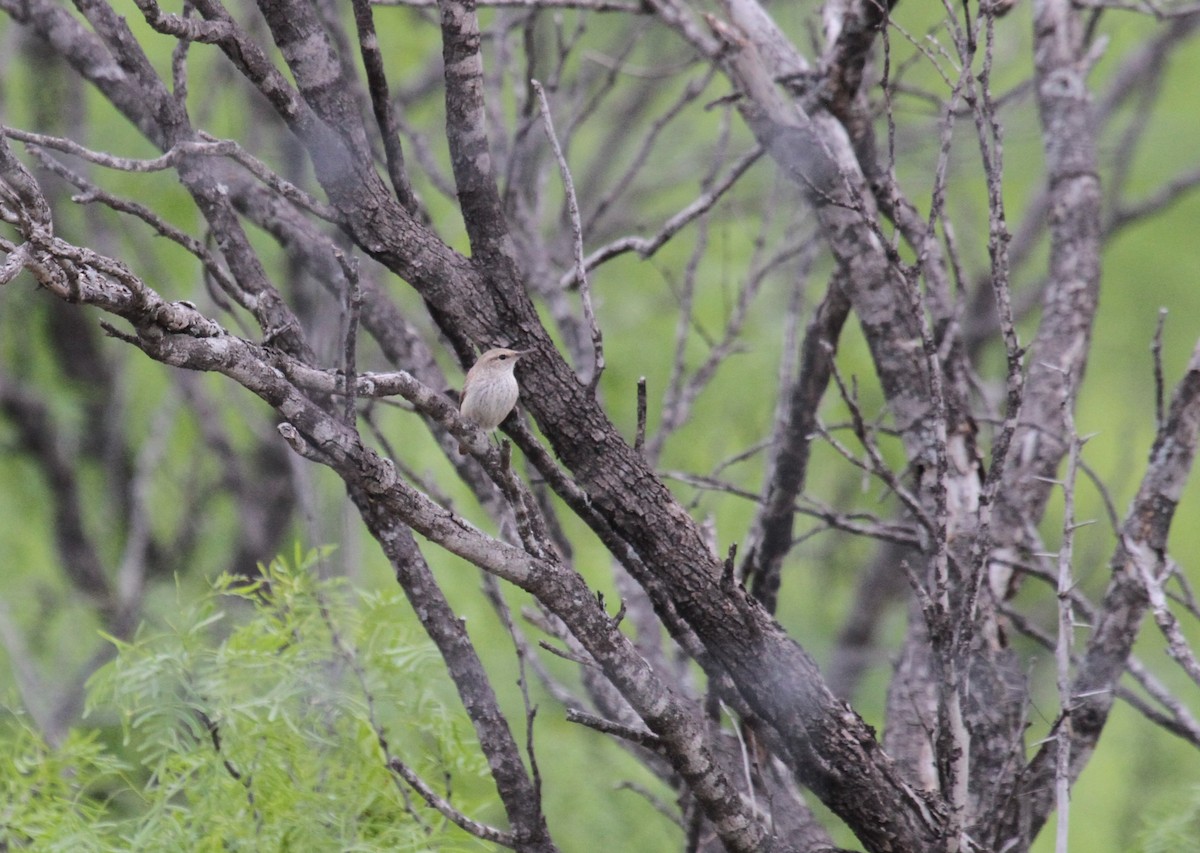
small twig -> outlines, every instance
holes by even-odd
[[[588,217],[587,227],[594,232],[596,223],[600,222],[642,174],[648,158],[668,126],[692,104],[708,87],[716,73],[716,67],[710,66],[692,79],[676,99],[656,118],[643,136],[636,152],[621,175],[612,180],[606,192],[594,205]],[[591,54],[588,58],[625,75],[635,71],[654,74],[650,69],[635,69],[627,61],[627,54],[618,58],[615,65],[606,64],[610,61]],[[661,76],[673,76],[678,71],[668,70]],[[581,124],[582,117],[576,117],[573,127]],[[628,44],[631,48],[637,41],[632,38]]]
[[[549,106],[542,83],[535,79],[530,79],[531,86],[536,92],[546,133],[559,166],[567,201],[573,236],[575,269],[585,318],[590,332],[593,349],[593,363],[591,376],[587,384],[590,392],[595,392],[605,365],[601,332],[594,313],[583,251],[583,240],[581,220],[573,181],[567,161],[556,136]]]
[[[908,581],[924,617],[926,623],[931,633],[935,630],[937,623],[937,610],[931,597],[922,580],[916,573],[907,559],[901,559],[900,566]]]
[[[392,754],[389,739],[378,714],[375,700],[366,671],[359,659],[356,647],[345,639],[333,616],[327,600],[319,590],[314,590],[313,594],[323,623],[329,633],[330,641],[336,652],[353,674],[361,691],[367,724],[375,735],[376,742],[388,767],[395,770],[395,764],[404,764]],[[425,823],[412,807],[404,786],[394,776],[392,780],[405,802],[407,811],[420,823]],[[405,780],[432,806],[441,810],[412,779],[397,771],[399,776]],[[409,771],[420,787],[425,784]],[[457,823],[453,816],[442,811],[444,815]],[[430,795],[434,796],[431,789],[427,789]],[[468,827],[458,824],[469,831]]]
[[[632,251],[643,259],[651,257],[677,233],[693,221],[709,211],[753,164],[763,155],[763,148],[755,146],[734,163],[726,176],[665,222],[658,232],[651,237],[625,236],[617,239],[592,252],[586,259],[585,269],[591,270],[613,258]],[[561,287],[567,287],[575,283],[578,270],[573,270],[562,277],[559,283]]]
[[[640,454],[643,450],[645,442],[647,413],[647,381],[645,376],[640,376],[637,383],[637,424],[634,445],[634,450]]]
[[[619,627],[621,623],[624,619],[627,613],[627,604],[624,599],[620,599],[618,609],[612,618],[614,627]]]
[[[357,338],[362,302],[362,296],[357,259],[347,255],[339,249],[335,251],[335,257],[342,270],[346,282],[345,303],[346,319],[343,346],[343,361],[344,415],[346,423],[354,429],[356,422],[357,385],[356,366]]]
[[[384,64],[370,6],[369,0],[353,0],[352,5],[359,38],[359,47],[377,126],[382,139],[388,174],[398,199],[409,212],[416,212],[418,204],[406,172],[403,151],[398,134],[384,69]]]
[[[1177,18],[1189,17],[1200,12],[1200,3],[1187,3],[1172,7],[1164,7],[1158,3],[1147,0],[1134,0],[1134,2],[1122,2],[1118,0],[1074,0],[1077,7],[1098,10],[1110,10],[1134,12],[1149,15],[1160,21]]]
[[[839,392],[851,415],[852,429],[866,453],[868,461],[859,460],[851,451],[835,439],[821,422],[817,423],[816,432],[850,463],[881,480],[931,536],[936,537],[938,532],[937,524],[914,494],[900,482],[899,477],[888,467],[873,437],[873,430],[869,429],[856,397],[847,386],[835,362],[830,362],[831,373]]]
[[[520,656],[537,676],[543,687],[553,700],[568,707],[579,702],[578,697],[552,675],[534,652],[530,641],[516,623],[509,605],[495,576],[481,571],[483,593],[498,617],[506,628]],[[541,613],[525,612],[525,619],[539,629],[556,636],[567,633],[560,626],[552,625],[540,620]],[[584,665],[594,666],[594,662],[588,657]],[[559,650],[547,648],[548,651],[556,652]],[[581,659],[586,653],[580,652]]]
[[[1200,620],[1200,609],[1197,605],[1195,593],[1183,572],[1171,561],[1171,576],[1176,579],[1182,591],[1179,595],[1171,595],[1172,599],[1182,604],[1193,617]]]
[[[789,512],[817,519],[825,523],[826,528],[893,543],[907,547],[920,547],[920,534],[916,527],[907,524],[883,521],[865,513],[842,514],[820,505],[810,498],[804,496],[803,503],[793,503],[789,505]],[[663,478],[678,481],[702,490],[720,492],[758,504],[764,503],[763,496],[711,476],[693,474],[681,471],[665,470],[660,473]],[[806,532],[792,541],[793,545],[813,536],[819,530]],[[858,461],[851,459],[857,465],[862,465]]]
[[[514,8],[535,9],[553,8],[574,9],[599,12],[619,12],[629,14],[649,14],[651,7],[638,3],[624,3],[613,0],[481,0],[477,5],[481,8]],[[371,0],[372,5],[418,8],[437,7],[437,0]]]
[[[70,154],[92,163],[114,170],[135,173],[150,173],[173,168],[186,155],[219,156],[232,156],[238,146],[232,141],[187,141],[178,143],[161,155],[154,158],[127,158],[92,150],[66,138],[31,132],[11,127],[4,127],[0,134],[21,142]]]
[[[1169,608],[1164,590],[1164,582],[1170,575],[1169,568],[1161,575],[1155,562],[1162,563],[1161,557],[1156,561],[1148,558],[1135,560],[1145,587],[1155,621],[1167,643],[1167,652],[1196,684],[1200,686],[1200,664],[1182,632],[1178,620]]]
[[[1152,675],[1138,658],[1131,656],[1127,662],[1127,673],[1166,711],[1160,711],[1129,688],[1118,686],[1116,695],[1153,723],[1196,746],[1200,746],[1200,724],[1177,697],[1172,695],[1159,680]],[[1014,629],[1049,651],[1054,651],[1055,639],[1010,604],[1001,602],[998,609],[1010,622]],[[1089,620],[1094,618],[1094,606],[1077,591],[1072,594],[1073,605]],[[1019,567],[1041,580],[1054,584],[1055,579],[1047,573],[1042,573],[1031,566]],[[1074,662],[1079,662],[1076,654]]]
[[[1106,236],[1117,234],[1131,225],[1139,223],[1161,212],[1184,196],[1195,190],[1200,183],[1200,169],[1193,169],[1170,180],[1156,191],[1141,201],[1128,205],[1117,207],[1104,224],[1104,231]]]
[[[1165,425],[1164,415],[1165,409],[1164,400],[1165,396],[1162,357],[1162,346],[1165,321],[1167,314],[1167,308],[1160,308],[1155,332],[1150,347],[1153,360],[1153,367],[1155,387],[1155,413],[1156,435],[1161,435]]]
[[[511,610],[507,606],[495,577],[484,573],[487,578],[486,589],[512,640],[518,664],[518,684],[524,705],[526,721],[526,752],[529,762],[531,782],[535,796],[539,802],[541,798],[542,780],[536,754],[534,724],[538,708],[532,701],[530,695],[527,663],[530,658],[528,644],[524,641],[512,618]],[[519,500],[514,506],[515,511],[520,504]]]
[[[758,811],[758,806],[754,782],[756,774],[756,762],[748,745],[743,726],[735,724],[731,727],[739,748],[743,775],[751,807],[754,811]],[[726,706],[724,702],[720,702],[720,706],[727,716],[733,717],[732,711]],[[732,562],[733,550],[731,547],[730,563]]]
[[[642,785],[631,781],[623,781],[616,786],[614,790],[628,790],[638,795],[644,799],[657,811],[678,827],[682,828],[682,819],[677,811]]]
[[[1069,389],[1062,402],[1064,431],[1069,438],[1067,466],[1062,486],[1064,497],[1062,540],[1058,553],[1057,581],[1058,627],[1055,649],[1056,677],[1060,706],[1059,722],[1055,732],[1056,744],[1055,790],[1057,815],[1056,834],[1056,853],[1068,853],[1070,792],[1070,754],[1073,731],[1072,710],[1073,705],[1071,672],[1074,624],[1072,596],[1074,585],[1071,566],[1075,529],[1075,489],[1081,448],[1086,439],[1077,435],[1073,414],[1075,395]],[[1076,387],[1068,382],[1068,389]]]
[[[1185,705],[1166,688],[1145,666],[1138,658],[1131,656],[1127,663],[1128,672],[1142,687],[1145,691],[1165,709],[1167,713],[1163,715],[1141,702],[1140,697],[1132,695],[1120,687],[1118,695],[1154,722],[1163,726],[1178,736],[1187,740],[1196,746],[1200,746],[1200,724]]]
[[[517,846],[516,841],[510,833],[474,820],[459,811],[449,802],[440,796],[400,759],[393,757],[388,761],[388,767],[399,776],[431,807],[440,813],[461,829],[479,839],[513,849]]]
[[[648,748],[657,750],[660,746],[660,740],[658,736],[646,729],[629,726],[591,714],[575,708],[568,708],[566,714],[566,721],[580,724],[604,734],[613,735]]]
[[[711,476],[715,478],[728,468],[752,458],[770,448],[773,442],[772,438],[768,437],[756,442],[743,450],[739,451],[717,463],[714,467]]]
[[[530,775],[534,793],[536,799],[540,804],[542,795],[542,778],[535,748],[535,722],[538,709],[537,705],[530,702],[527,673],[522,659],[522,667],[520,679],[520,687],[526,711],[526,749],[530,770]]]
[[[735,572],[735,560],[737,552],[737,543],[735,542],[730,544],[723,566],[721,584],[723,589],[730,590],[734,586]]]
[[[186,109],[188,98],[188,70],[187,59],[191,44],[190,40],[180,40],[172,50],[172,94],[181,109]],[[190,3],[185,2],[183,8],[181,17],[187,20],[192,18],[195,11]]]
[[[145,206],[109,193],[54,158],[42,146],[29,147],[30,154],[45,168],[77,187],[82,193],[72,196],[72,201],[82,205],[96,203],[102,204],[120,213],[124,213],[138,218],[160,235],[176,243],[197,258],[203,266],[206,274],[212,277],[226,293],[238,293],[241,287],[224,266],[218,257],[206,248],[203,243],[168,223]]]
[[[544,640],[538,640],[538,646],[549,653],[564,660],[569,661],[583,667],[599,668],[595,662],[586,657],[580,652],[578,653],[572,650],[561,649]]]
[[[199,134],[199,139],[178,142],[159,157],[144,159],[120,157],[89,149],[69,139],[31,132],[4,126],[3,135],[29,145],[63,152],[112,170],[136,173],[152,173],[177,167],[191,157],[227,157],[242,166],[256,178],[295,204],[316,216],[331,222],[339,222],[339,215],[335,209],[283,178],[233,140],[221,140],[204,133]]]
[[[262,814],[257,804],[253,786],[253,779],[252,775],[239,771],[237,767],[226,754],[223,748],[219,724],[200,708],[195,708],[194,713],[208,732],[215,753],[219,756],[223,766],[231,778],[243,787],[248,804],[253,814],[256,825],[261,829],[262,819]]]

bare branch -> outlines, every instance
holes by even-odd
[[[1070,778],[1076,779],[1095,747],[1113,701],[1117,682],[1124,671],[1137,629],[1149,603],[1142,572],[1156,572],[1165,554],[1167,535],[1183,484],[1190,473],[1200,435],[1200,344],[1196,346],[1186,374],[1175,389],[1165,427],[1154,442],[1147,471],[1122,528],[1119,543],[1111,563],[1112,577],[1071,689],[1074,705]],[[1052,808],[1049,780],[1053,778],[1053,762],[1045,746],[1032,761],[1020,787],[1031,798],[1020,821],[1031,820],[1033,830],[1041,826]],[[1010,813],[1007,820],[1014,821],[1019,817]],[[1013,833],[1019,824],[1011,823]]]
[[[477,4],[482,7],[509,8],[567,8],[601,12],[620,12],[634,14],[646,14],[645,6],[633,3],[622,3],[615,0],[483,0]],[[372,6],[394,6],[424,8],[438,6],[438,0],[371,0]]]
[[[568,164],[555,134],[549,105],[542,84],[532,79],[531,84],[537,94],[542,118],[547,135],[559,166],[566,194],[568,213],[572,228],[575,265],[575,281],[578,285],[586,323],[591,334],[593,359],[587,384],[592,394],[596,390],[605,366],[601,331],[598,325],[592,304],[591,291],[586,272],[586,265],[583,253],[583,236],[578,203]]]

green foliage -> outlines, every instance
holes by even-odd
[[[292,561],[278,559],[264,568],[261,581],[222,576],[199,603],[183,602],[160,629],[143,626],[131,643],[116,641],[117,657],[94,676],[89,686],[89,718],[116,717],[125,749],[121,757],[96,734],[72,734],[62,746],[51,749],[17,714],[9,712],[0,741],[0,790],[7,805],[0,809],[0,843],[14,848],[113,850],[356,850],[479,849],[475,842],[423,805],[411,802],[403,783],[387,770],[388,758],[399,757],[435,785],[453,778],[453,804],[474,817],[482,805],[487,767],[453,715],[429,687],[437,652],[404,627],[411,617],[400,595],[355,593],[343,582],[316,579],[323,553],[298,551]]]
[[[1200,787],[1194,787],[1176,809],[1146,818],[1146,825],[1141,837],[1139,847],[1145,853],[1183,853],[1200,850]]]
[[[72,732],[61,746],[52,749],[19,713],[7,709],[0,725],[0,826],[0,844],[6,849],[30,847],[45,851],[76,849],[96,849],[95,839],[112,830],[112,824],[104,821],[106,806],[95,794],[107,781],[117,779],[125,767],[121,761],[108,754],[95,733]]]

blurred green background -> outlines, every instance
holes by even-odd
[[[1100,314],[1075,422],[1080,434],[1093,434],[1083,457],[1104,483],[1119,514],[1129,505],[1155,434],[1155,401],[1150,343],[1164,307],[1163,363],[1168,391],[1179,378],[1199,334],[1200,199],[1192,192],[1154,217],[1115,235],[1105,250]],[[58,566],[48,494],[38,467],[17,452],[9,425],[0,418],[0,603],[42,672],[66,677],[81,670],[102,644],[89,603],[69,591]],[[670,796],[613,742],[563,721],[563,709],[536,685],[537,740],[550,828],[564,851],[680,849],[683,836],[624,782]],[[1119,703],[1093,760],[1072,794],[1072,850],[1102,853],[1147,849],[1164,842],[1150,831],[1170,815],[1196,811],[1200,755]],[[601,388],[614,423],[632,437],[636,381],[645,375],[650,391],[650,431],[659,424],[656,405],[670,374],[680,281],[698,240],[692,227],[647,262],[625,257],[596,271],[592,285],[609,361]],[[693,417],[665,447],[663,470],[706,473],[757,443],[769,430],[790,281],[770,280],[749,310],[739,354],[727,361],[697,402]],[[1200,120],[1194,81],[1200,73],[1200,46],[1194,42],[1177,51],[1149,120],[1129,106],[1099,136],[1104,178],[1127,168],[1126,199],[1144,198],[1178,174],[1196,169]],[[798,198],[765,160],[756,165],[709,226],[696,289],[696,323],[686,347],[693,368],[730,315],[768,200],[782,208],[772,233],[809,225]],[[196,450],[198,426],[187,409],[162,414],[174,391],[170,371],[107,339],[102,356],[120,369],[133,445],[161,439],[148,500],[163,531],[179,523],[193,482],[218,477]],[[861,567],[873,552],[870,543],[827,532],[798,546],[785,572],[779,619],[823,665],[850,603]],[[87,434],[86,391],[58,373],[44,343],[51,326],[45,296],[21,279],[0,291],[0,367],[39,388],[62,429],[77,442]],[[0,121],[39,130],[67,103],[89,114],[91,138],[80,141],[126,156],[151,156],[152,148],[95,96],[62,92],[23,53],[8,56],[0,83]],[[391,569],[345,506],[338,482],[325,469],[308,468],[309,507],[293,535],[304,547],[337,544],[329,566],[366,591],[392,589]],[[718,130],[719,112],[694,109],[679,120],[658,152],[656,179],[637,195],[645,231],[692,199]],[[464,616],[512,720],[523,714],[515,655],[473,568],[431,548],[426,551],[457,611]],[[167,242],[121,232],[128,225],[107,211],[62,206],[56,222],[60,233],[82,235],[96,216],[106,224],[113,253],[127,253],[129,263],[165,296],[188,299],[197,285],[192,260]],[[973,130],[965,120],[957,128],[949,179],[949,208],[970,281],[987,271],[987,219]],[[1005,199],[1014,231],[1041,179],[1041,135],[1032,98],[1027,91],[1004,106]],[[234,506],[217,501],[202,522],[201,564],[152,589],[146,612],[151,624],[169,617],[181,597],[200,595],[227,565],[226,543],[239,522]],[[927,210],[937,142],[931,110],[897,98],[897,174],[918,205]],[[436,29],[414,12],[380,8],[376,18],[392,74],[401,80],[426,68],[440,53]],[[1077,532],[1075,569],[1080,587],[1093,596],[1103,590],[1114,539],[1098,489],[1082,480],[1076,516],[1098,522]],[[386,415],[385,433],[402,445],[406,463],[440,483],[467,515],[485,523],[409,414]],[[697,518],[712,518],[720,550],[744,540],[755,508],[742,498],[671,483]],[[1030,11],[1025,3],[999,24],[993,88],[1005,93],[1030,74]],[[846,494],[882,513],[874,487],[826,448],[816,450],[807,492],[830,499]],[[183,227],[196,228],[196,215],[169,175],[103,175],[104,185],[123,195],[153,198],[159,210]],[[1098,25],[1110,40],[1090,79],[1101,94],[1123,59],[1157,26],[1137,16],[1107,13]],[[214,377],[202,377],[205,391],[225,401],[223,426],[234,436],[249,437],[267,412],[262,404]],[[1196,482],[1179,506],[1171,540],[1171,553],[1194,583],[1200,581]],[[1030,743],[1045,732],[1057,708],[1050,654],[1023,645],[1035,685]],[[1185,702],[1197,708],[1197,688],[1165,660],[1162,640],[1148,621],[1136,651]],[[255,117],[225,104],[210,91],[194,96],[210,133],[237,137],[252,133]],[[568,520],[578,565],[592,584],[614,597],[607,555],[580,525]],[[122,528],[106,495],[102,467],[80,462],[90,529]],[[857,329],[849,328],[839,351],[840,370],[859,380],[865,407],[879,406],[869,361]],[[881,652],[855,703],[867,722],[880,728],[890,662]],[[611,137],[597,132],[577,136],[569,153],[575,165],[603,156],[628,157],[636,139],[610,151]],[[444,238],[466,250],[454,205],[417,180]],[[191,63],[193,93],[226,78],[216,52],[195,47]],[[720,472],[726,480],[753,493],[760,489],[764,458],[759,453]],[[631,55],[632,62],[652,65],[681,52],[671,37],[654,32]],[[170,41],[148,33],[131,4],[122,9],[162,70],[169,69]],[[931,31],[937,10],[898,6],[896,16],[910,34]],[[432,668],[413,689],[440,696],[450,714],[458,714],[450,685]],[[812,8],[780,9],[779,21],[804,46]],[[264,234],[253,235],[275,281],[286,277],[286,257]],[[1045,246],[1013,276],[1018,293],[1038,285]],[[9,656],[0,654],[0,699],[18,705]],[[1056,497],[1042,529],[1049,546],[1060,538],[1061,504]],[[1054,598],[1041,589],[1027,591],[1032,610],[1051,621]],[[822,291],[829,263],[818,260],[804,300],[811,306]],[[1124,163],[1121,132],[1145,124],[1133,159]],[[984,355],[985,382],[1000,382],[1001,353],[994,348]],[[620,37],[621,27],[600,20],[592,31],[599,45]],[[436,135],[441,113],[432,106],[410,117]],[[571,666],[551,657],[545,663],[564,683],[578,683]],[[883,633],[895,643],[903,634],[902,612],[892,612]],[[936,73],[918,64],[905,80],[933,87]],[[120,535],[100,539],[112,566],[124,547]],[[416,315],[420,306],[401,282],[388,286]],[[822,415],[830,424],[845,418],[841,405],[831,400]],[[896,66],[914,50],[894,31]],[[0,16],[0,45],[14,40],[14,23]],[[734,151],[749,143],[736,120],[731,129]],[[1053,831],[1048,825],[1035,850],[1053,850]],[[1022,341],[1031,339],[1037,313],[1021,323]],[[499,808],[483,806],[482,819],[499,820]],[[84,725],[113,726],[100,712]],[[714,98],[728,91],[721,81],[709,84]],[[128,749],[108,731],[114,750]],[[841,829],[838,843],[855,846]]]

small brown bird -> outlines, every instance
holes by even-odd
[[[519,396],[519,386],[514,373],[516,362],[529,350],[515,350],[503,348],[494,348],[482,354],[466,375],[460,406],[460,414],[487,432],[494,431],[513,409]],[[466,449],[460,443],[460,452],[465,453]]]

